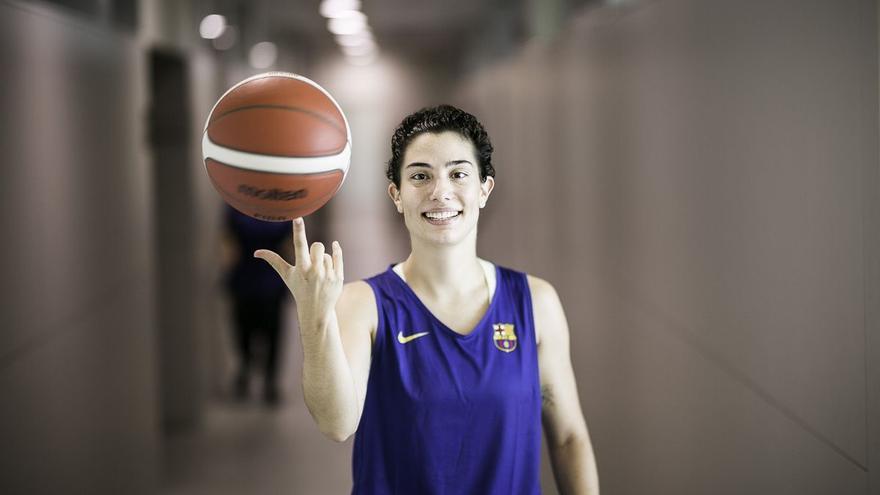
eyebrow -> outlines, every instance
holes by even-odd
[[[414,162],[406,165],[405,169],[408,169],[412,167],[432,168],[429,164],[422,162]],[[446,163],[445,167],[449,167],[465,163],[474,166],[469,160],[454,160]]]

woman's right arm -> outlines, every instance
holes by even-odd
[[[297,219],[293,222],[295,257],[295,266],[288,265],[278,254],[268,250],[257,250],[253,255],[267,261],[283,279],[295,298],[303,351],[303,388],[305,402],[320,431],[333,440],[341,442],[353,434],[358,425],[365,397],[370,364],[371,332],[375,327],[377,319],[375,300],[371,289],[364,281],[343,285],[343,263],[341,245],[334,241],[332,256],[325,253],[323,243],[314,243],[309,251],[303,219]]]
[[[345,285],[335,311],[326,318],[310,321],[308,316],[300,316],[300,328],[303,350],[303,387],[306,404],[320,431],[333,440],[343,442],[356,431],[363,408],[369,372],[372,346],[371,333],[377,319],[373,291],[366,282],[360,281]]]

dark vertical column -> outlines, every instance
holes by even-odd
[[[160,365],[160,393],[163,425],[166,429],[187,428],[198,420],[202,395],[200,389],[196,324],[196,268],[194,247],[194,186],[189,168],[191,143],[189,130],[190,108],[185,59],[177,54],[153,50],[149,55],[151,73],[149,127],[153,163],[155,236],[157,259],[157,283],[158,345]]]

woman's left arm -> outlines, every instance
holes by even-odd
[[[570,356],[568,324],[559,297],[551,284],[536,277],[528,276],[538,343],[538,354],[542,400],[542,421],[557,487],[561,494],[599,495],[599,482],[595,459],[587,426],[581,408]]]

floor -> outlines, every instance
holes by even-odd
[[[349,494],[351,487],[350,462],[352,440],[339,444],[322,436],[317,430],[302,401],[293,399],[295,390],[286,390],[286,403],[275,409],[270,409],[257,402],[242,404],[229,401],[217,401],[209,406],[203,425],[197,432],[172,436],[165,441],[165,484],[161,495],[322,494]]]
[[[167,436],[164,440],[164,476],[160,495],[273,495],[278,494],[317,495],[348,494],[351,490],[351,461],[352,439],[340,444],[325,437],[318,431],[304,403],[301,388],[301,348],[296,328],[287,328],[283,340],[281,362],[281,378],[282,402],[274,408],[266,406],[260,399],[261,376],[252,379],[251,398],[243,402],[232,399],[231,386],[235,363],[228,328],[221,328],[211,346],[212,371],[217,378],[213,398],[206,405],[201,425],[193,431]],[[285,322],[295,322],[293,310],[289,307],[285,309]]]

